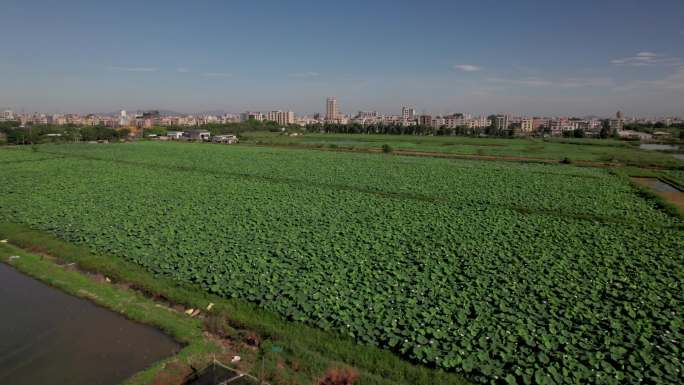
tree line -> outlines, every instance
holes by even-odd
[[[100,141],[105,140],[109,141],[121,139],[128,137],[130,130],[126,128],[117,130],[109,127],[101,126],[80,126],[71,124],[67,125],[53,125],[49,124],[29,125],[22,127],[19,122],[11,121],[9,122],[0,122],[0,133],[4,134],[4,140],[9,144],[21,145],[30,144],[37,144],[49,142],[61,142]]]
[[[464,135],[495,134],[493,128],[484,128],[480,129],[474,128],[469,128],[464,126],[453,128],[441,127],[437,128],[424,125],[416,125],[408,126],[400,124],[385,123],[379,124],[367,124],[353,123],[347,124],[325,123],[308,124],[306,127],[307,132],[316,133],[333,133],[356,134],[376,134],[399,135],[430,135],[443,136]],[[501,133],[502,137],[505,134]]]
[[[503,137],[515,136],[520,129],[520,123],[511,124],[508,129],[501,130],[492,125],[480,128],[471,128],[464,126],[452,128],[421,125],[406,126],[401,124],[382,123],[378,124],[367,124],[353,123],[347,124],[325,123],[308,124],[306,128],[307,132],[318,133],[361,134],[414,135],[443,136],[476,136],[483,135]],[[673,137],[684,139],[684,124],[667,126],[657,123],[653,125],[626,124],[625,129],[651,133],[658,131],[667,131],[673,133]],[[617,132],[610,127],[609,120],[604,120],[597,132],[598,138],[618,138]],[[568,137],[583,138],[587,136],[587,131],[582,128],[563,132],[563,136]],[[542,127],[533,134],[540,135],[551,135],[549,127]]]

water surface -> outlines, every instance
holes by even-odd
[[[656,151],[678,150],[679,146],[675,145],[665,144],[643,143],[639,146],[640,149]]]
[[[156,329],[130,321],[120,315],[99,307],[88,301],[65,294],[21,273],[4,263],[0,263],[0,384],[19,385],[116,385],[156,362],[177,352],[181,348],[176,342]]]

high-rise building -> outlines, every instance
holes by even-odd
[[[327,121],[333,121],[337,119],[338,119],[338,112],[337,99],[334,97],[328,97],[326,103],[326,115],[325,117]]]
[[[466,127],[472,129],[479,128],[485,128],[489,126],[489,122],[487,118],[484,116],[479,116],[479,117],[467,119],[465,122]]]
[[[258,112],[253,112],[247,111],[249,112],[242,113],[241,116],[241,120],[244,121],[254,120],[258,121],[262,121],[264,120],[264,116],[262,113]]]
[[[7,121],[13,120],[14,118],[14,114],[12,110],[8,109],[3,111],[2,112],[0,115],[0,120]]]
[[[549,126],[549,119],[540,117],[534,117],[532,123],[532,127],[533,131],[535,131]]]
[[[533,119],[531,118],[522,118],[520,122],[520,126],[521,132],[525,133],[529,133],[533,131]]]
[[[406,106],[402,106],[402,119],[405,120],[414,120],[415,118],[415,109]]]
[[[377,111],[359,111],[357,115],[357,118],[366,119],[370,119],[379,117]]]
[[[277,110],[279,111],[272,111],[267,113],[265,117],[266,120],[272,121],[276,122],[281,125],[285,125],[294,124],[295,121],[294,112],[290,111],[283,111]]]
[[[444,126],[448,128],[455,128],[460,127],[465,125],[465,119],[464,114],[460,113],[457,113],[445,116],[444,117]]]
[[[419,118],[419,123],[421,126],[430,127],[432,126],[432,116],[430,115],[421,115]]]
[[[126,110],[121,110],[120,112],[119,121],[119,125],[122,126],[126,126],[130,124],[130,121]]]
[[[611,119],[609,122],[610,129],[614,131],[622,131],[624,127],[624,120],[623,115],[621,111],[616,112],[616,119]]]
[[[498,131],[500,131],[507,130],[509,126],[509,119],[508,115],[497,115],[494,122],[494,128]]]

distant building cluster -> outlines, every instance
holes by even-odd
[[[359,111],[355,114],[342,114],[336,97],[327,97],[325,104],[325,113],[308,116],[297,116],[294,112],[278,110],[265,112],[247,111],[239,114],[203,115],[174,115],[162,114],[158,111],[148,111],[129,113],[123,109],[117,115],[73,114],[16,113],[8,109],[0,112],[0,121],[19,120],[22,125],[33,124],[74,125],[140,128],[147,128],[156,126],[175,127],[185,127],[253,121],[263,122],[270,121],[282,126],[295,125],[305,126],[315,124],[343,124],[420,126],[438,129],[455,129],[478,132],[488,129],[499,132],[506,131],[513,135],[529,135],[541,133],[552,135],[562,135],[570,131],[582,130],[589,135],[596,134],[602,129],[607,128],[614,132],[622,132],[626,124],[634,123],[645,124],[661,123],[665,126],[684,123],[684,119],[671,117],[653,118],[627,118],[620,112],[610,119],[565,117],[515,116],[507,114],[497,114],[485,116],[476,116],[466,113],[453,113],[441,115],[417,114],[413,106],[402,106],[399,115],[386,115],[373,111]]]

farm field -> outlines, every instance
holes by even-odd
[[[198,286],[219,295],[255,303],[287,318],[385,348],[416,362],[463,373],[470,379],[485,383],[590,383],[615,384],[684,382],[684,289],[684,221],[659,210],[655,203],[642,197],[624,178],[596,168],[313,151],[244,146],[145,142],[109,145],[41,145],[37,150],[0,148],[0,222],[25,224],[100,253],[133,262],[156,274]]]
[[[618,162],[636,166],[654,166],[684,169],[684,160],[675,159],[671,154],[641,150],[635,145],[625,142],[614,140],[557,138],[521,138],[511,139],[460,137],[397,135],[331,134],[307,134],[300,136],[289,136],[277,133],[259,132],[251,132],[244,135],[245,142],[272,145],[290,145],[335,148],[380,149],[385,143],[400,151],[505,157],[535,158],[561,161],[566,157],[572,161]]]
[[[684,170],[668,170],[664,172],[665,176],[676,182],[679,186],[683,186],[684,188]]]

